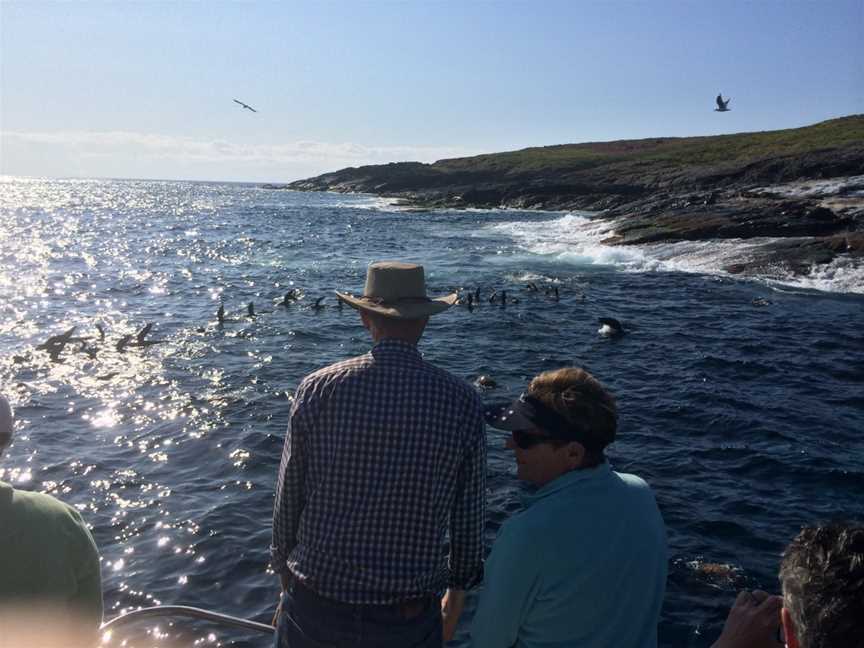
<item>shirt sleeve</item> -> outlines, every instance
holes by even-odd
[[[283,448],[275,495],[272,530],[272,539],[270,549],[271,565],[275,572],[281,574],[287,571],[287,557],[296,544],[296,539],[300,518],[305,502],[302,447],[303,431],[305,426],[302,401],[304,391],[302,384],[296,393],[294,403],[292,407]]]
[[[86,524],[78,511],[73,509],[75,518],[78,524],[77,532],[79,541],[75,569],[76,589],[70,600],[70,605],[80,612],[87,620],[88,626],[96,629],[101,625],[103,617],[103,604],[100,563],[97,546]]]
[[[468,442],[466,451],[460,470],[456,492],[450,518],[450,551],[449,564],[450,576],[448,586],[453,589],[467,590],[479,584],[483,577],[483,536],[485,525],[485,510],[486,452],[485,426],[482,416],[479,400],[475,396],[471,401],[470,411],[467,418]]]
[[[471,648],[511,648],[517,641],[518,633],[528,611],[536,596],[539,582],[539,574],[531,558],[537,550],[531,543],[519,539],[524,535],[514,531],[510,524],[505,524],[500,531],[487,561],[484,588],[480,593],[477,607],[471,626]]]

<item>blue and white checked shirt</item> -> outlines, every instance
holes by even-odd
[[[377,343],[369,353],[330,366],[308,375],[297,389],[286,436],[276,492],[271,553],[273,569],[288,572],[322,596],[347,603],[388,604],[446,589],[468,589],[482,580],[486,461],[485,433],[479,398],[469,385],[424,361],[414,344],[388,338]],[[444,543],[449,530],[450,547],[446,561]]]

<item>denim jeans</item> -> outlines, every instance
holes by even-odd
[[[282,610],[278,624],[275,644],[277,648],[442,648],[443,642],[440,598],[431,595],[408,605],[372,605],[343,603],[324,598],[295,581],[283,595]]]

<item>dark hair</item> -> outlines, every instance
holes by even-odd
[[[598,380],[585,370],[575,367],[567,367],[541,373],[532,379],[527,390],[530,395],[537,398],[571,422],[585,429],[592,440],[597,442],[601,449],[592,451],[587,448],[583,467],[593,467],[606,461],[603,448],[614,441],[617,433],[617,411],[615,399]]]
[[[779,574],[786,608],[794,625],[797,638],[802,648],[834,648],[861,645],[862,632],[861,624],[864,619],[864,526],[859,523],[834,523],[829,525],[802,529],[784,552]]]

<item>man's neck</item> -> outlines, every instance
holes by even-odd
[[[372,335],[373,343],[377,344],[380,342],[388,340],[397,340],[411,345],[416,346],[420,339],[415,336],[401,335],[390,333],[383,334],[377,333]]]

